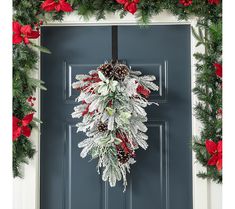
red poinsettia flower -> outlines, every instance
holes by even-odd
[[[64,0],[54,1],[56,0],[46,0],[42,3],[41,8],[44,10],[48,12],[56,10],[57,12],[61,11],[68,12],[72,12],[73,10],[70,4]]]
[[[33,28],[29,25],[22,26],[19,22],[14,21],[13,24],[13,44],[20,44],[23,40],[25,44],[29,44],[29,39],[35,39],[39,37],[40,35],[39,31],[35,31],[31,29]]]
[[[29,137],[31,133],[31,129],[28,126],[31,122],[33,118],[34,113],[32,113],[27,115],[21,120],[17,118],[18,117],[13,116],[13,141],[17,141],[15,140],[22,135],[27,136],[25,137]]]
[[[218,171],[221,171],[222,169],[222,140],[221,140],[217,143],[211,140],[206,140],[205,144],[206,146],[206,148],[208,152],[211,156],[210,159],[209,159],[207,164],[211,166],[215,166],[216,165]]]
[[[135,14],[135,13],[137,10],[137,4],[138,4],[140,0],[116,0],[118,3],[124,5],[124,10],[128,11],[133,14]]]
[[[208,0],[208,3],[212,5],[215,4],[213,5],[218,5],[220,2],[220,0]]]
[[[128,10],[131,14],[135,14],[135,13],[137,10],[137,3],[133,2],[129,3],[126,3],[124,6],[124,8],[127,12]]]
[[[144,95],[145,97],[149,97],[149,96],[151,92],[148,88],[147,90],[144,86],[141,85],[138,85],[137,90],[136,88],[137,93]]]
[[[193,1],[191,0],[179,0],[179,3],[186,7],[192,5]]]
[[[218,77],[222,78],[222,65],[218,63],[214,63],[213,65],[216,69],[216,71],[215,72]]]
[[[124,4],[129,1],[127,0],[115,0],[120,4]]]

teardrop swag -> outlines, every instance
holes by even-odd
[[[135,163],[136,150],[140,147],[147,149],[148,145],[146,141],[149,137],[145,134],[147,128],[144,122],[147,122],[147,112],[143,109],[152,104],[145,99],[150,95],[151,90],[158,91],[158,86],[153,83],[155,76],[146,75],[141,77],[141,71],[132,71],[127,65],[116,62],[108,62],[98,67],[97,70],[90,71],[89,75],[80,74],[76,76],[77,82],[73,83],[73,88],[82,92],[76,101],[82,103],[75,107],[72,116],[75,118],[83,117],[83,121],[77,124],[78,130],[86,133],[87,138],[77,145],[82,148],[81,157],[83,158],[90,154],[92,159],[98,158],[98,174],[100,168],[104,168],[102,177],[103,181],[109,181],[110,186],[113,187],[116,185],[116,181],[123,179],[124,191],[125,191],[127,184],[126,172],[130,172],[130,165]]]

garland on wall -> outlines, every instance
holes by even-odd
[[[222,24],[220,20],[219,22],[210,24],[209,26],[199,22],[199,31],[194,33],[198,41],[198,45],[205,45],[205,54],[197,53],[194,55],[198,62],[196,66],[197,70],[196,86],[194,89],[194,93],[198,96],[199,101],[195,108],[195,112],[197,119],[201,121],[202,127],[201,135],[195,138],[193,146],[197,159],[201,164],[207,168],[206,172],[202,172],[198,174],[199,177],[211,179],[218,182],[222,182],[222,63]],[[206,29],[206,33],[203,37],[202,28]]]
[[[114,13],[123,17],[128,13],[133,14],[140,23],[146,24],[151,20],[151,16],[158,14],[164,10],[170,11],[173,15],[177,15],[179,19],[186,19],[191,16],[198,16],[198,31],[193,31],[198,41],[197,46],[201,45],[205,45],[205,53],[196,53],[195,57],[198,61],[196,66],[197,72],[196,86],[194,92],[197,96],[199,101],[195,108],[195,114],[202,124],[202,130],[200,135],[194,138],[193,147],[197,159],[207,170],[198,174],[199,177],[212,179],[218,182],[222,182],[222,4],[221,0],[160,0],[156,1],[146,0],[45,0],[38,1],[32,0],[13,0],[14,11],[13,22],[13,170],[14,176],[22,176],[21,167],[22,163],[28,163],[28,159],[32,158],[36,151],[30,138],[32,130],[37,127],[38,119],[34,117],[35,110],[34,105],[36,99],[33,95],[37,89],[45,89],[43,81],[38,80],[33,78],[34,71],[37,70],[38,54],[38,49],[49,54],[49,51],[41,46],[37,46],[34,42],[40,35],[40,26],[49,20],[63,20],[63,15],[73,12],[85,18],[96,16],[97,20],[104,18],[106,13]]]

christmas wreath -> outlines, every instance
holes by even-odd
[[[102,177],[103,181],[109,181],[110,186],[114,187],[117,181],[123,179],[124,191],[127,185],[126,173],[130,171],[130,165],[135,163],[135,151],[140,147],[147,149],[148,145],[146,141],[149,137],[144,133],[148,130],[144,123],[147,121],[147,114],[144,108],[153,103],[146,100],[152,91],[158,91],[158,87],[154,82],[156,76],[150,75],[141,75],[141,71],[134,71],[126,65],[116,62],[108,62],[98,67],[96,70],[90,71],[89,75],[76,75],[77,82],[73,83],[73,88],[81,92],[76,101],[81,103],[73,109],[72,118],[78,118],[83,117],[83,121],[77,124],[78,130],[86,133],[87,138],[78,144],[78,147],[82,148],[81,157],[84,158],[89,154],[93,160],[98,158],[98,173],[100,168],[104,168]]]

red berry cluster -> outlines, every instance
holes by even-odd
[[[43,25],[43,21],[41,19],[39,22],[34,24],[37,31],[38,31],[41,25]]]
[[[32,106],[34,106],[33,100],[34,102],[36,99],[36,97],[34,97],[30,96],[27,100],[30,104]]]

